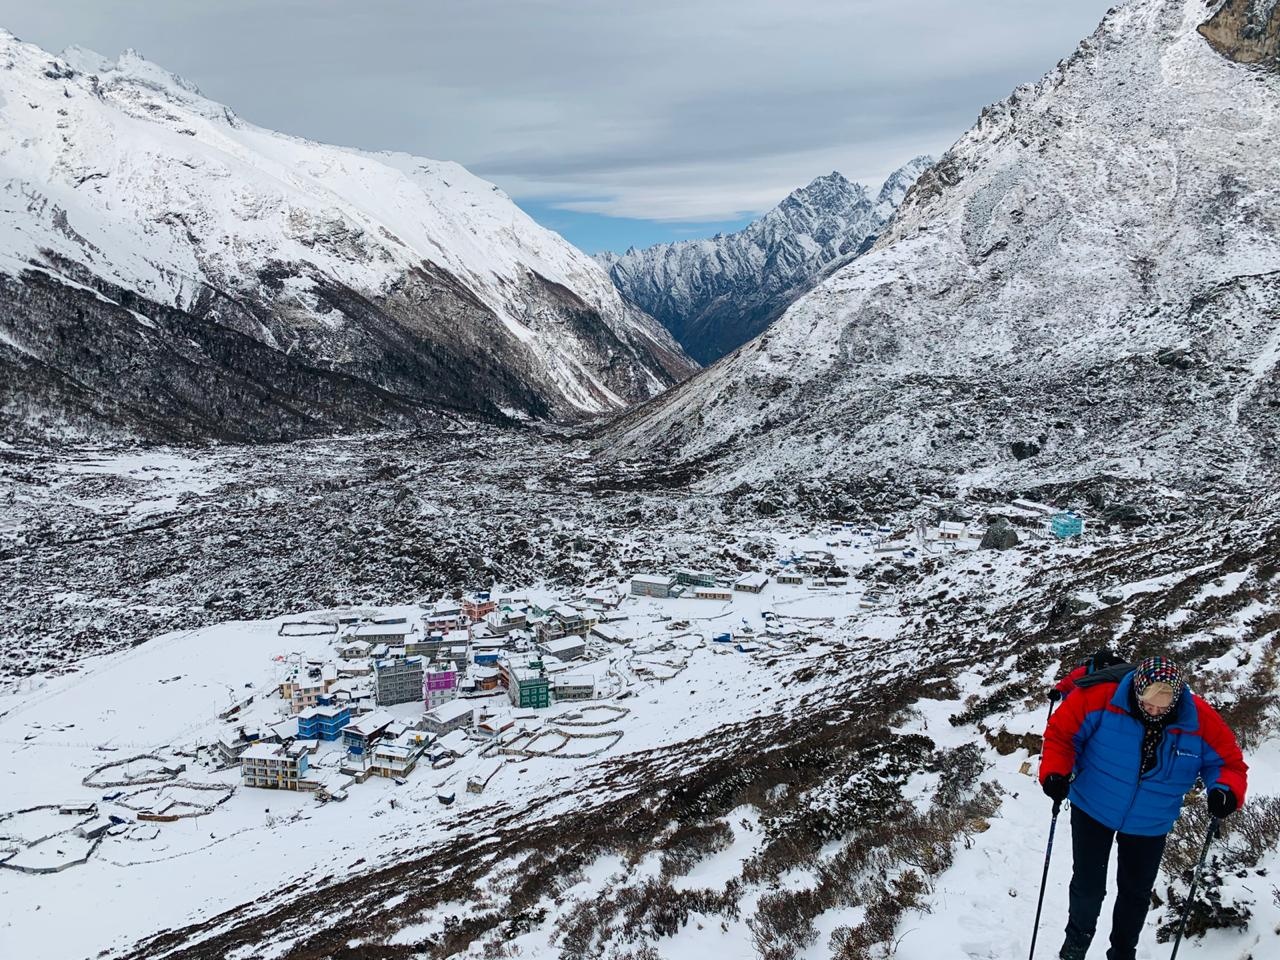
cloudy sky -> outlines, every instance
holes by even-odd
[[[1089,34],[1112,0],[412,0],[0,0],[0,26],[55,52],[75,43],[112,56],[131,46],[259,125],[324,141],[454,160],[498,184],[532,215],[590,252],[736,229],[810,179],[835,170],[875,188],[896,167],[919,153],[939,154],[974,121],[980,109],[1022,82],[1034,81]]]

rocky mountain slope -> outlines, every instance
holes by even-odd
[[[1222,38],[1222,4],[1207,7],[1201,0],[1134,0],[1110,12],[1096,32],[1042,79],[983,111],[978,121],[916,185],[875,247],[803,298],[754,343],[658,401],[623,418],[601,445],[622,459],[660,446],[663,455],[687,461],[723,460],[723,485],[903,470],[960,478],[960,484],[1069,482],[1103,475],[1139,479],[1186,491],[1217,482],[1255,489],[1280,463],[1280,158],[1280,77],[1223,55],[1198,30],[1207,20]]]
[[[622,256],[606,252],[597,256],[623,294],[665,325],[691,356],[705,364],[713,362],[762,332],[785,308],[827,271],[866,250],[932,158],[918,157],[891,174],[875,197],[834,171],[791,193],[783,202],[746,228],[732,234],[630,250]]]
[[[695,368],[665,330],[621,299],[597,264],[524,215],[500,190],[450,163],[321,145],[255,127],[132,51],[112,62],[80,49],[55,57],[0,30],[0,402],[7,436],[119,435],[158,439],[269,439],[430,421],[429,411],[568,420],[625,406],[662,391]]]

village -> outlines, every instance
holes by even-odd
[[[278,697],[289,706],[287,720],[234,723],[252,697],[225,712],[234,727],[218,739],[217,749],[226,766],[239,764],[244,787],[313,791],[321,802],[346,799],[353,786],[377,775],[402,785],[421,763],[441,772],[472,753],[485,762],[465,780],[465,791],[481,794],[505,762],[539,756],[588,758],[609,750],[623,735],[609,727],[630,710],[615,703],[631,696],[630,680],[658,677],[652,665],[634,662],[636,653],[652,655],[707,646],[714,654],[775,655],[789,650],[803,630],[773,610],[751,605],[762,621],[754,627],[746,616],[735,625],[727,607],[710,618],[695,610],[686,618],[661,617],[667,636],[636,638],[622,628],[624,599],[693,600],[702,605],[732,605],[736,596],[759,596],[772,586],[822,592],[848,589],[849,576],[816,576],[814,569],[829,569],[837,557],[830,549],[812,548],[778,559],[773,569],[729,576],[689,569],[633,576],[628,584],[585,589],[580,595],[531,600],[527,594],[494,588],[428,604],[420,615],[283,622],[279,636],[333,636],[333,659],[305,659],[294,653],[292,672],[279,684]],[[963,521],[939,519],[934,525],[919,523],[907,539],[894,538],[890,529],[836,525],[829,546],[870,548],[873,555],[898,554],[906,560],[950,550],[976,550],[980,545]],[[1083,521],[1079,516],[1023,500],[1009,506],[1032,517],[1048,517],[1048,530],[1062,540],[1082,533]],[[1002,550],[1019,542],[1010,525],[997,525],[990,547]],[[447,777],[435,795],[442,805],[454,804],[460,784]],[[875,591],[862,590],[856,610],[873,610],[882,600]],[[724,620],[724,629],[690,626]]]
[[[169,633],[0,703],[8,800],[0,817],[0,877],[16,872],[75,897],[84,883],[99,890],[103,874],[145,871],[167,886],[189,887],[181,865],[214,856],[243,858],[244,868],[218,874],[229,898],[262,857],[270,857],[277,873],[322,872],[338,835],[344,850],[362,856],[375,847],[446,836],[469,822],[468,809],[524,805],[549,792],[566,797],[598,760],[644,751],[776,708],[775,683],[809,663],[896,632],[904,622],[890,574],[923,564],[976,570],[1015,560],[1019,545],[1040,550],[1081,533],[1061,531],[1063,513],[1024,502],[1002,512],[1014,519],[980,526],[939,509],[932,522],[893,529],[839,522],[804,534],[773,533],[774,556],[751,570],[661,570],[574,589],[489,584],[456,597],[431,597],[397,607],[339,609]]]

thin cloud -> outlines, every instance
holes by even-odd
[[[122,0],[0,0],[0,25],[55,51],[75,42],[111,56],[128,46],[184,76],[252,122],[302,136],[372,149],[395,149],[459,162],[493,180],[517,200],[544,199],[567,210],[662,221],[732,219],[768,208],[793,188],[835,168],[872,186],[914,154],[942,152],[974,119],[983,105],[1040,76],[1091,30],[1108,6],[1107,0],[1064,0],[1051,4],[1019,0],[924,0],[887,5],[879,0],[657,0],[603,4],[590,0],[430,0],[423,2],[308,0],[155,0],[141,3]]]

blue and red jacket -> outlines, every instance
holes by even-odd
[[[1176,706],[1176,717],[1167,725],[1154,769],[1141,775],[1141,747],[1145,723],[1131,712],[1132,671],[1118,681],[1075,690],[1052,715],[1045,732],[1040,782],[1051,774],[1073,775],[1069,797],[1073,805],[1109,828],[1128,834],[1155,836],[1167,834],[1180,813],[1184,797],[1199,776],[1209,790],[1217,787],[1230,790],[1240,804],[1244,803],[1248,769],[1234,735],[1214,708],[1184,686]]]

